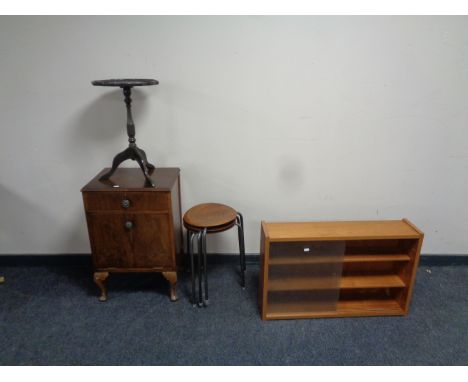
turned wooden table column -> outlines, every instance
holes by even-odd
[[[157,168],[150,171],[149,175],[155,187],[147,187],[147,181],[139,168],[117,168],[111,179],[102,180],[102,175],[109,172],[107,167],[94,177],[82,190],[84,204],[92,253],[94,272],[94,281],[101,291],[100,301],[107,301],[106,281],[111,272],[159,272],[169,281],[171,302],[177,300],[176,286],[177,282],[177,269],[183,251],[182,240],[179,168]]]

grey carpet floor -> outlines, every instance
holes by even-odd
[[[257,302],[258,265],[250,265],[247,274],[247,290],[239,288],[237,271],[233,264],[215,264],[209,269],[211,305],[207,308],[193,308],[188,301],[189,279],[185,274],[179,282],[179,301],[171,303],[167,296],[166,282],[158,274],[129,274],[111,275],[108,282],[110,298],[104,304],[97,300],[98,293],[87,267],[44,266],[24,267],[3,267],[0,271],[6,278],[6,283],[0,286],[0,365],[468,365],[468,266],[436,266],[419,268],[410,313],[407,317],[338,318],[262,322],[259,316]]]

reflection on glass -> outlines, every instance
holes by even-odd
[[[270,250],[270,263],[268,279],[268,311],[278,313],[284,311],[310,312],[327,311],[335,311],[340,291],[340,283],[343,267],[343,260],[345,249],[345,241],[325,241],[321,242],[279,242],[271,243]]]

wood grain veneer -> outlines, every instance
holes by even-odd
[[[296,222],[261,222],[261,266],[259,282],[259,305],[262,319],[283,319],[329,317],[346,317],[392,315],[407,315],[424,235],[409,219],[402,220],[374,221]]]

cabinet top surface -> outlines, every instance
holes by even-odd
[[[82,192],[95,191],[147,191],[151,192],[164,191],[170,191],[173,187],[177,180],[180,172],[180,168],[155,168],[150,174],[150,176],[156,186],[155,188],[147,186],[143,173],[140,168],[118,168],[109,180],[98,180],[102,175],[110,169],[106,167],[81,189]]]
[[[262,222],[262,228],[267,238],[271,241],[287,241],[342,240],[390,239],[395,238],[419,238],[424,234],[406,219],[401,220],[367,221],[340,221],[318,222]]]

